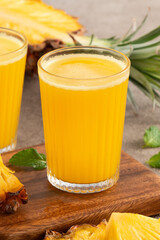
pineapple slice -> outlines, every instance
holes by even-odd
[[[87,224],[85,224],[78,226],[72,226],[66,234],[61,234],[57,232],[53,231],[47,232],[45,239],[46,240],[53,240],[57,239],[62,240],[106,240],[107,223],[106,220],[103,220],[99,225],[95,226]]]
[[[17,177],[13,175],[15,173],[12,171],[4,165],[2,159],[1,154],[0,156],[0,212],[12,213],[15,212],[20,205],[23,204],[27,203],[28,199],[28,197],[25,189],[23,185],[18,179]]]
[[[74,38],[79,42],[84,45],[89,45],[91,40],[90,37],[84,36],[82,34],[84,30],[83,26],[79,24],[77,18],[71,16],[65,13],[64,11],[56,9],[44,3],[40,0],[0,0],[0,27],[3,27],[12,29],[22,33],[27,37],[29,44],[27,59],[26,64],[26,73],[30,74],[37,73],[37,62],[40,57],[45,53],[52,50],[62,47],[75,45]],[[105,46],[108,47],[108,42],[104,39],[100,39],[94,38],[92,42],[93,45]]]
[[[26,35],[30,44],[32,45],[41,43],[48,39],[58,39],[67,41],[72,43],[72,39],[69,37],[68,32],[78,32],[83,30],[83,27],[78,23],[77,18],[72,17],[64,12],[65,11],[55,9],[39,0],[0,0],[0,27],[4,27],[16,30]]]
[[[108,223],[104,219],[98,226],[94,226],[87,224],[76,226],[71,227],[69,231],[65,234],[61,234],[57,232],[53,231],[48,231],[44,240],[57,240],[55,239],[64,240],[160,240],[160,219],[155,219],[141,215],[137,214],[127,213],[112,213],[112,214]]]
[[[113,213],[110,218],[109,223],[108,221],[107,236],[107,240],[160,240],[160,220],[155,219],[141,215],[128,213]]]
[[[74,36],[76,36],[84,31],[83,27],[79,23],[75,17],[72,17],[61,10],[54,9],[54,8],[44,3],[40,0],[0,0],[0,27],[3,27],[12,29],[22,33],[28,38],[29,46],[26,64],[26,72],[30,75],[37,72],[37,62],[40,57],[45,53],[52,50],[65,46],[65,44],[70,45],[74,45],[72,38],[70,37],[68,33],[74,33]],[[89,42],[91,40],[84,36],[84,45],[86,42],[86,46]],[[80,38],[83,36],[77,36]]]

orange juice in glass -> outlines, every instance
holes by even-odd
[[[19,118],[23,85],[25,66],[26,57],[27,49],[27,42],[26,38],[22,35],[14,31],[4,28],[0,28],[0,153],[14,149],[16,144],[17,131]]]
[[[130,63],[129,59],[123,54],[114,50],[95,47],[72,47],[70,48],[65,48],[47,53],[39,60],[38,67],[40,83],[42,109],[48,170],[47,171],[48,179],[53,186],[66,191],[80,193],[85,193],[98,192],[109,188],[118,181],[119,173],[119,169],[123,131],[125,112],[127,91]]]

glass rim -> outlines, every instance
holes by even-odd
[[[73,46],[69,47],[64,47],[59,49],[53,50],[47,53],[40,57],[37,64],[39,68],[47,74],[47,75],[57,77],[55,78],[60,78],[66,80],[88,81],[95,80],[101,80],[110,78],[118,76],[124,73],[129,69],[130,65],[130,60],[126,55],[119,51],[114,49],[101,47],[93,46]],[[67,77],[59,75],[57,75],[46,70],[42,65],[43,65],[42,61],[44,61],[48,56],[52,55],[52,56],[57,54],[58,53],[62,52],[63,53],[65,51],[74,50],[83,49],[81,50],[85,49],[102,50],[119,54],[121,57],[122,55],[126,62],[126,66],[120,71],[114,74],[110,75],[92,78],[75,78]]]
[[[27,47],[28,43],[27,37],[23,34],[15,30],[10,29],[8,28],[0,27],[0,35],[2,31],[3,32],[7,34],[7,33],[16,38],[19,37],[21,41],[22,39],[23,41],[23,42],[22,46],[21,46],[15,50],[11,51],[7,53],[0,54],[0,57],[5,56],[19,52]]]

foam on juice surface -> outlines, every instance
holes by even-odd
[[[18,58],[16,52],[15,54],[15,58],[14,56],[12,57],[9,55],[8,54],[15,51],[19,49],[23,46],[23,42],[22,41],[17,39],[16,37],[10,36],[4,33],[0,33],[0,65],[5,65],[12,62],[16,61],[25,55],[23,53],[23,56],[18,56]]]
[[[46,71],[52,74],[53,74],[52,79],[47,79],[46,76],[41,76],[43,80],[44,81],[51,85],[54,85],[58,87],[68,88],[73,89],[77,88],[81,89],[86,87],[87,89],[89,88],[85,86],[85,82],[89,80],[96,81],[100,78],[100,80],[106,77],[112,76],[116,74],[121,72],[125,67],[125,63],[112,57],[93,54],[73,54],[71,55],[65,55],[54,57],[47,61],[44,61],[43,66]],[[63,78],[73,79],[74,82],[81,80],[81,86],[67,86],[67,84],[65,84],[65,80],[64,79],[64,84],[62,87],[62,83],[57,83],[59,82],[55,79],[56,77],[57,75],[63,82]],[[111,81],[113,86],[113,81],[108,78],[107,83],[111,83]],[[121,82],[127,79],[125,78],[121,79],[119,79],[120,81]],[[95,88],[102,88],[102,86],[97,87]],[[92,88],[91,85],[90,88]],[[84,87],[83,85],[84,82]]]

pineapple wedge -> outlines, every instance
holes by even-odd
[[[56,9],[44,3],[40,0],[0,0],[0,27],[9,28],[25,34],[28,40],[29,44],[27,59],[26,64],[26,73],[30,74],[37,73],[37,62],[40,57],[45,53],[52,50],[62,47],[67,46],[73,46],[74,42],[72,38],[69,34],[73,34],[71,35],[77,38],[75,39],[80,42],[84,45],[88,45],[90,42],[90,37],[84,36],[80,36],[83,34],[84,30],[83,26],[78,22],[77,18],[71,16],[65,13],[64,11]],[[92,44],[109,47],[107,40],[94,38]],[[94,44],[98,42],[98,44]]]
[[[14,174],[14,172],[12,171],[4,165],[1,155],[0,156],[0,212],[11,213],[15,212],[21,204],[26,204],[28,200],[28,196],[24,187],[24,186],[18,179]]]
[[[57,232],[53,231],[50,231],[46,233],[46,235],[45,240],[53,240],[57,239],[62,240],[106,240],[107,223],[106,220],[103,220],[99,225],[95,226],[87,224],[85,224],[78,226],[72,226],[66,234],[61,234]]]
[[[68,41],[72,42],[71,38],[66,34],[69,32],[78,32],[83,30],[83,27],[78,23],[77,18],[72,17],[64,12],[65,11],[55,9],[39,0],[0,0],[0,27],[4,27],[16,30],[26,35],[28,39],[29,44],[33,45],[41,43],[47,39],[58,39],[62,40],[68,38]]]
[[[53,231],[48,231],[44,240],[57,240],[55,239],[64,240],[160,240],[160,219],[155,219],[141,215],[137,214],[127,213],[112,213],[108,223],[104,219],[98,226],[94,226],[87,224],[76,226],[71,227],[69,231],[65,234],[61,234],[57,232]]]
[[[109,222],[108,223],[106,239],[109,240],[160,240],[160,220],[155,219],[141,215],[137,214],[125,213],[113,213],[110,218]]]
[[[9,28],[25,34],[28,40],[29,44],[27,59],[26,64],[26,73],[30,74],[37,73],[37,62],[40,57],[45,53],[52,50],[62,47],[67,43],[69,45],[73,45],[73,41],[68,33],[74,33],[75,36],[82,34],[84,31],[83,27],[78,22],[77,18],[71,16],[65,13],[64,11],[56,9],[44,3],[40,0],[0,0],[0,27]],[[88,43],[88,38],[86,40]]]

